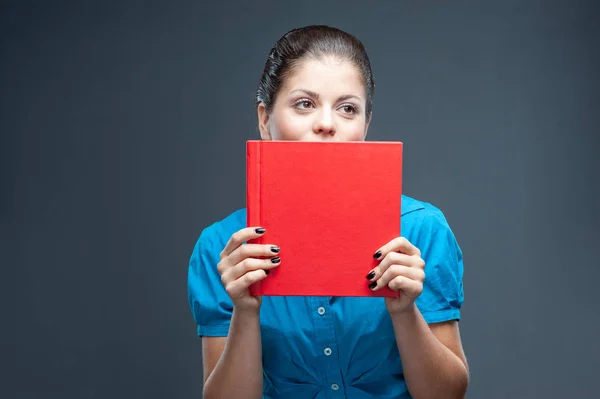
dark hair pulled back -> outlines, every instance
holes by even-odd
[[[271,112],[278,93],[286,77],[300,61],[310,58],[318,59],[329,56],[334,56],[352,62],[359,70],[362,76],[366,93],[366,117],[370,118],[372,110],[372,101],[374,90],[374,82],[370,62],[363,44],[354,36],[339,29],[323,25],[312,25],[291,30],[281,37],[269,53],[260,82],[256,98],[257,104],[264,103],[267,112]]]

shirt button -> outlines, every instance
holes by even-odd
[[[331,355],[332,351],[330,348],[325,348],[324,350],[324,354],[327,356]]]
[[[323,307],[319,307],[317,311],[319,315],[323,315],[325,312],[325,308]]]
[[[334,384],[331,385],[331,389],[335,391],[336,391],[340,388],[339,387],[338,385],[334,383]]]

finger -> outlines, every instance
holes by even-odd
[[[389,282],[388,287],[394,291],[400,291],[404,294],[412,298],[416,298],[422,293],[423,283],[420,281],[410,279],[403,276],[397,276]]]
[[[222,258],[217,267],[217,269],[221,275],[230,268],[241,262],[245,259],[250,258],[275,257],[280,251],[279,247],[274,245],[256,244],[244,244],[236,248],[229,256]]]
[[[398,252],[403,253],[409,255],[416,255],[420,256],[421,254],[420,250],[404,237],[397,237],[389,242],[385,245],[377,250],[374,255],[374,259],[381,259],[386,256],[390,252]]]
[[[237,231],[230,238],[221,253],[220,258],[222,259],[230,254],[243,243],[251,239],[259,237],[263,235],[266,229],[259,227],[248,227]]]
[[[231,265],[235,265],[241,262],[246,258],[250,258],[273,257],[280,252],[280,248],[277,246],[269,244],[243,244],[234,250],[228,257],[228,263]]]
[[[378,265],[367,274],[366,279],[373,281],[379,279],[392,264],[410,266],[414,261],[413,257],[408,255],[395,252],[389,252]]]
[[[249,286],[257,282],[262,280],[268,276],[263,269],[251,271],[245,274],[242,278],[232,281],[225,286],[226,291],[231,298],[239,298],[246,295]]]
[[[401,265],[391,265],[386,271],[380,278],[372,282],[368,287],[375,291],[389,285],[390,282],[397,277],[403,277],[412,280],[417,281],[422,283],[424,281],[425,275],[423,270],[407,266]]]
[[[223,284],[227,284],[233,281],[242,278],[246,274],[253,271],[260,270],[268,270],[277,267],[281,262],[279,257],[268,259],[263,259],[247,258],[233,267],[225,271],[221,277]]]

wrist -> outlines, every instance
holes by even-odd
[[[234,305],[233,311],[233,315],[237,316],[238,318],[247,319],[252,319],[260,317],[260,307],[254,308],[243,308],[237,307]]]
[[[401,322],[405,322],[409,320],[414,319],[419,312],[419,310],[414,302],[406,308],[399,310],[389,311],[391,318],[395,321]]]

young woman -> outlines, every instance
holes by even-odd
[[[285,266],[285,250],[274,243],[267,245],[245,244],[248,240],[268,233],[260,226],[247,226],[245,209],[238,210],[203,230],[191,256],[188,280],[189,302],[203,343],[204,398],[462,398],[467,388],[469,372],[459,333],[458,323],[463,297],[462,277],[463,269],[462,253],[442,212],[433,205],[402,196],[401,236],[372,249],[379,265],[365,276],[355,276],[375,291],[386,286],[399,292],[398,298],[330,297],[256,297],[249,295],[248,286],[267,277],[270,269]],[[326,26],[310,26],[290,31],[279,40],[269,54],[257,94],[258,124],[262,140],[365,141],[369,125],[374,85],[369,59],[361,42],[345,32]]]

